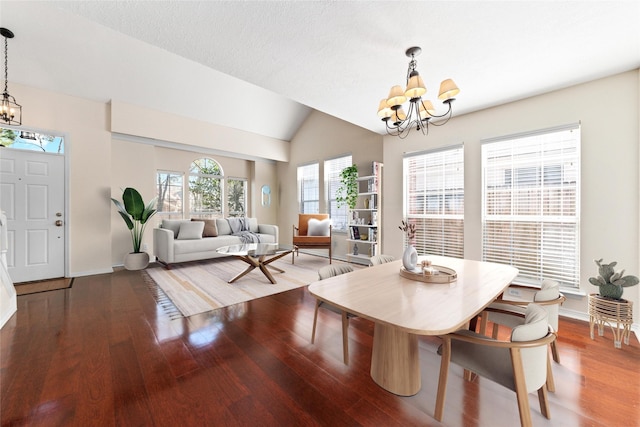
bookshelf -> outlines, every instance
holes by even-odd
[[[350,210],[347,234],[347,261],[356,263],[369,264],[369,257],[380,254],[381,238],[381,216],[382,162],[372,162],[370,175],[358,176],[358,200],[356,208]]]

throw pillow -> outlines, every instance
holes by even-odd
[[[204,230],[202,236],[203,237],[216,237],[218,236],[218,232],[217,228],[216,221],[215,219],[202,219],[192,218],[191,221],[197,221],[204,222]]]
[[[329,219],[319,220],[314,218],[310,218],[308,222],[308,229],[307,236],[330,236],[330,230],[331,220]]]
[[[186,222],[181,224],[180,227],[177,239],[180,240],[185,240],[202,239],[203,230],[204,230],[205,223],[201,221],[195,221],[191,222]]]
[[[185,220],[181,219],[179,220],[175,220],[163,219],[162,221],[161,228],[166,229],[173,231],[174,240],[175,239],[176,239],[178,235],[179,229],[181,224],[189,220]]]

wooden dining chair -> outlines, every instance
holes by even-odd
[[[394,261],[395,260],[394,256],[381,254],[382,255],[377,255],[370,257],[369,262],[369,266],[380,265],[385,263]]]
[[[349,363],[348,340],[348,319],[356,316],[347,312],[329,303],[316,299],[316,304],[315,308],[311,341],[312,345],[314,343],[315,339],[317,320],[319,308],[325,308],[338,314],[341,315],[342,321],[343,349],[343,356],[344,362],[347,366]],[[320,268],[318,272],[319,280],[324,280],[328,278],[354,271],[353,267],[347,264],[343,264],[339,265],[330,265]]]
[[[530,302],[534,302],[546,309],[549,315],[549,323],[556,335],[558,334],[559,320],[559,307],[566,299],[559,289],[559,284],[556,280],[544,279],[541,285],[541,289],[533,294],[533,301],[522,301],[506,300],[501,297],[487,307],[481,316],[480,333],[485,334],[486,332],[487,322],[493,322],[492,337],[497,339],[499,326],[502,325],[512,328],[523,323],[524,315],[527,306]],[[550,344],[553,359],[556,363],[560,363],[560,358],[557,346],[557,339]],[[515,288],[532,289],[516,285],[511,285],[510,288]]]
[[[547,378],[550,368],[547,347],[556,337],[549,327],[547,311],[539,305],[530,303],[525,311],[525,322],[512,330],[510,341],[500,341],[469,330],[462,330],[443,336],[443,343],[438,352],[442,356],[434,417],[441,422],[443,417],[449,366],[451,362],[516,392],[521,424],[524,427],[532,426],[532,422],[528,398],[529,393],[537,390],[541,413],[550,420],[550,414],[547,393]]]

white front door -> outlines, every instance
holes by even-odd
[[[0,208],[5,212],[8,222],[8,243],[7,262],[10,276],[14,283],[64,277],[65,247],[64,184],[64,155],[52,154],[6,148],[0,148]]]

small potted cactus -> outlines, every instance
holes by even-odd
[[[599,287],[599,296],[616,300],[620,300],[623,293],[623,288],[637,285],[640,281],[638,277],[630,275],[624,276],[624,270],[615,273],[614,268],[617,264],[617,262],[612,262],[608,264],[602,263],[603,259],[594,260],[599,269],[599,276],[589,278],[589,282],[594,285]]]

